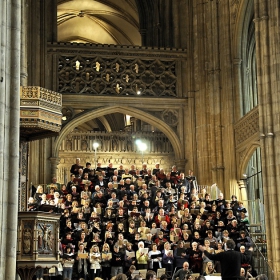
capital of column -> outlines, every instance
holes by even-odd
[[[246,183],[245,185],[244,180],[241,180],[237,181],[239,188],[239,189],[246,188]]]
[[[56,164],[57,166],[60,162],[60,158],[56,157],[50,157],[49,159],[51,163],[52,164]]]
[[[180,160],[175,160],[175,164],[177,168],[177,170],[181,170],[183,172],[185,171],[185,167],[187,160],[185,159],[178,159]]]
[[[52,178],[54,176],[56,176],[57,165],[60,163],[60,158],[56,157],[51,157],[49,158],[51,165],[51,174]]]
[[[234,58],[236,59],[233,59],[233,65],[239,65],[239,67],[242,63],[242,59],[238,58]]]

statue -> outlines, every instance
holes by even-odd
[[[50,249],[50,236],[52,236],[50,228],[52,226],[44,224],[42,226],[40,223],[40,226],[42,230],[41,234],[39,234],[38,239],[38,247],[43,249],[48,251],[53,249],[51,248]],[[51,242],[51,247],[52,247],[52,240]],[[40,235],[40,239],[39,237]]]

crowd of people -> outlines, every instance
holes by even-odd
[[[230,200],[225,200],[222,193],[215,197],[211,197],[207,190],[198,188],[196,178],[190,169],[187,177],[183,172],[179,172],[174,165],[171,170],[166,173],[157,163],[153,169],[147,168],[147,164],[143,164],[141,169],[137,169],[133,164],[130,169],[126,169],[121,165],[116,169],[111,162],[104,168],[99,162],[96,168],[91,168],[91,163],[87,162],[85,167],[81,166],[80,159],[76,159],[76,163],[71,166],[71,180],[66,184],[59,184],[55,177],[45,190],[39,185],[35,194],[29,199],[28,211],[40,210],[41,205],[53,205],[52,211],[61,214],[60,223],[60,244],[61,262],[63,269],[63,279],[90,279],[99,279],[108,280],[123,273],[129,279],[142,279],[139,274],[145,279],[156,277],[170,278],[189,279],[195,275],[214,275],[222,272],[220,258],[213,259],[209,254],[218,254],[227,250],[227,240],[233,240],[235,244],[233,250],[238,251],[245,255],[249,253],[253,245],[251,240],[247,233],[249,222],[246,209],[236,196],[232,195]],[[244,271],[241,279],[247,279],[254,276],[252,270],[250,261],[246,261],[240,265]]]

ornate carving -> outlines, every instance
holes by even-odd
[[[154,153],[154,152],[163,153],[173,153],[172,145],[167,137],[163,133],[157,132],[143,132],[141,135],[136,133],[127,132],[108,132],[107,133],[101,132],[74,132],[70,134],[64,139],[60,148],[61,151],[73,151],[74,148],[76,152],[77,151],[82,151],[86,150],[94,153],[93,142],[97,141],[99,143],[98,152],[137,152],[137,145],[135,144],[135,140],[141,137],[143,139],[148,143],[148,148],[147,152]],[[174,114],[178,114],[177,113],[174,109]]]
[[[22,237],[22,254],[25,255],[32,255],[33,249],[33,236],[34,232],[33,231],[34,225],[33,221],[24,220],[26,221],[22,221],[22,233],[21,231]]]
[[[259,114],[258,107],[256,107],[247,114],[241,119],[238,121],[234,127],[235,133],[235,141],[237,146],[241,145],[242,143],[256,134],[259,134]]]
[[[21,87],[20,99],[20,108],[21,136],[29,138],[36,137],[39,133],[41,137],[47,134],[60,131],[61,123],[61,117],[62,95],[53,91],[48,90],[40,87],[32,86],[26,87]],[[33,130],[29,130],[30,127],[38,129]]]
[[[145,59],[133,58],[129,59],[125,58],[108,58],[97,56],[92,58],[86,54],[81,54],[76,56],[59,54],[58,71],[59,86],[58,91],[63,94],[76,93],[82,94],[87,93],[87,94],[126,95],[136,95],[141,92],[141,96],[159,96],[176,97],[176,86],[177,78],[175,69],[176,61],[169,61],[162,59]],[[77,60],[79,63],[77,68]]]
[[[178,123],[178,112],[175,110],[167,109],[162,112],[162,120],[166,122],[169,125],[173,127],[177,125]]]
[[[61,94],[55,92],[50,90],[39,87],[33,86],[27,86],[25,87],[21,87],[21,91],[20,98],[23,99],[37,99],[47,101],[48,103],[52,103],[61,106],[62,104],[62,98]]]

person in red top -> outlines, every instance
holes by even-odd
[[[159,211],[158,215],[155,217],[155,221],[158,227],[160,226],[161,221],[166,221],[169,226],[170,222],[170,217],[164,213],[164,209],[161,208]]]
[[[158,234],[158,236],[155,240],[154,242],[157,244],[158,250],[162,251],[164,248],[164,243],[168,241],[166,238],[165,239],[163,233],[161,230]]]

